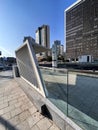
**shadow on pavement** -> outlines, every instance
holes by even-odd
[[[14,126],[9,122],[2,117],[0,117],[0,125],[1,123],[3,127],[4,126],[7,130],[18,130],[18,129],[14,127],[16,126]]]

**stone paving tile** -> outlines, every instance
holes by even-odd
[[[0,96],[0,98],[3,97],[3,93],[1,93]]]
[[[30,129],[33,130],[40,130],[40,128],[36,125],[35,125]]]
[[[13,105],[9,106],[3,109],[4,113],[6,113],[10,111],[12,111],[16,108],[14,107],[16,106]]]
[[[38,122],[43,118],[45,118],[38,112],[35,113],[27,119],[27,120],[29,124],[30,128]]]
[[[28,110],[29,108],[27,104],[24,104],[20,107],[22,111]]]
[[[30,108],[29,109],[31,115],[35,113],[36,111],[37,113],[37,108],[34,106],[33,106]]]
[[[6,130],[6,127],[4,125],[0,124],[0,130]]]
[[[2,99],[0,102],[0,105],[4,103],[4,101]]]
[[[21,123],[16,126],[17,129],[20,130],[30,130],[30,127],[27,121],[25,121]]]
[[[17,108],[12,111],[11,112],[11,116],[13,117],[20,114],[22,111],[20,108]]]
[[[9,105],[12,105],[17,103],[19,101],[16,99],[9,101]]]
[[[8,99],[8,101],[13,101],[11,100],[17,99],[17,97],[9,96]]]
[[[21,107],[23,104],[23,102],[21,100],[19,103],[19,100],[16,104],[15,102],[15,108]]]
[[[4,103],[9,102],[8,99],[9,98],[3,100]]]
[[[29,107],[35,106],[34,105],[30,100],[28,103]]]
[[[60,130],[54,123],[48,130]]]
[[[13,125],[14,126],[18,125],[20,122],[19,116],[16,116],[12,118],[9,120],[9,123]]]
[[[38,122],[37,125],[40,129],[41,130],[45,130],[49,129],[52,125],[52,122],[48,121],[50,120],[46,118],[44,118]]]
[[[2,108],[0,111],[0,115],[4,114],[4,110]]]
[[[27,119],[30,115],[30,112],[26,110],[27,111],[23,111],[20,115],[19,113],[19,118],[21,122],[22,122]]]
[[[8,103],[4,103],[0,105],[0,110],[7,107],[8,105]]]
[[[6,120],[10,119],[11,117],[11,113],[9,112],[7,113],[2,115],[1,117],[2,117]]]
[[[2,86],[1,83],[1,78],[0,80],[0,130],[49,130],[47,129],[54,130],[59,130],[57,129],[53,129],[56,127],[53,124],[53,122],[46,118],[38,112],[36,108],[32,102],[29,99],[14,79],[6,80],[2,80]]]

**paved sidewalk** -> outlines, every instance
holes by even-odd
[[[0,130],[60,130],[53,122],[39,113],[34,105],[25,94],[22,89],[21,89],[17,83],[12,77],[12,72],[6,71],[8,72],[4,71],[6,72],[0,72]]]

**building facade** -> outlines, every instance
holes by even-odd
[[[2,52],[0,50],[0,55],[2,55]]]
[[[57,50],[57,54],[58,56],[62,55],[63,57],[64,51],[64,45],[62,45],[60,40],[55,40],[54,43],[56,46]]]
[[[60,55],[64,56],[64,45],[60,45]]]
[[[47,25],[41,25],[43,26],[39,27],[38,28],[36,31],[35,37],[37,37],[35,39],[36,43],[37,43],[47,48],[50,48],[50,27]],[[41,53],[40,56],[45,57],[47,57],[48,53]]]
[[[71,60],[72,61],[79,61],[82,57],[86,57],[88,59],[85,61],[90,62],[96,60],[98,60],[98,0],[79,0],[65,10],[65,14],[66,24],[65,22],[66,30],[65,28],[66,32],[66,53],[67,59]]]
[[[61,55],[60,54],[60,49],[61,41],[59,40],[55,40],[54,43],[55,47],[56,45],[57,51],[57,56]]]
[[[35,39],[36,43],[41,44],[41,27],[40,27],[36,30],[36,34],[35,37],[36,35]]]

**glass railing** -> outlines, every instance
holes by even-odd
[[[68,74],[68,116],[82,127],[83,129],[88,130],[98,130],[98,75],[90,73],[85,73],[73,72],[69,71]]]
[[[67,81],[66,77],[67,79],[66,73],[67,75],[66,71],[65,73],[62,71],[58,71],[60,70],[55,69],[41,68],[41,71],[43,78],[44,81],[47,89],[48,91],[48,95],[46,95],[51,102],[52,102],[62,111],[66,114],[68,113],[66,113],[67,111],[67,106],[65,110],[65,108],[67,100]]]
[[[85,130],[98,130],[98,76],[94,74],[77,72],[74,72],[70,70],[62,69],[57,69],[47,68],[41,67],[40,70],[42,74],[42,76],[48,92],[48,94],[46,95],[49,100],[55,105],[66,115],[70,118],[77,124],[82,128]]]

